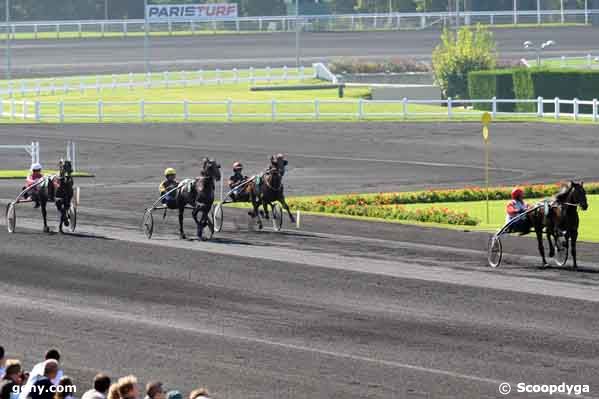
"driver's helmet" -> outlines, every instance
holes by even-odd
[[[42,170],[42,165],[39,163],[35,163],[31,165],[31,171],[34,172],[41,172]]]
[[[240,161],[235,161],[233,165],[233,171],[241,171],[243,170],[243,166]]]
[[[524,194],[524,191],[519,187],[515,187],[512,191],[511,195],[512,199],[516,200],[517,199],[522,198]]]
[[[273,155],[272,159],[273,163],[277,164],[279,160],[282,160],[284,165],[287,165],[288,163],[289,162],[285,159],[285,155],[281,153],[277,153],[279,154]]]
[[[170,176],[176,176],[177,173],[175,169],[173,168],[166,168],[164,172],[164,176],[168,178]]]

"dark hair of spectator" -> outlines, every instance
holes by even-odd
[[[45,357],[46,360],[53,359],[59,362],[60,360],[60,354],[58,350],[56,349],[51,349],[47,351]]]
[[[95,376],[94,381],[94,389],[99,392],[106,394],[108,391],[110,387],[111,383],[111,379],[107,375],[100,373]]]

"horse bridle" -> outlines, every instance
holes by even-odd
[[[267,178],[263,180],[266,186],[270,189],[274,191],[281,191],[282,187],[283,187],[282,182],[282,178],[280,170],[277,168],[273,168],[269,170],[264,174],[271,174],[275,173],[275,172],[281,176],[279,187],[277,188],[272,187],[268,182]]]

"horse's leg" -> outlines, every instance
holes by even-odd
[[[270,216],[268,208],[269,203],[263,197],[262,201],[262,205],[264,210],[264,216],[266,220],[270,219]]]
[[[576,230],[571,230],[568,235],[570,236],[571,242],[571,252],[573,260],[573,268],[577,270],[577,251],[576,246],[578,235],[578,231]]]
[[[41,210],[43,221],[43,230],[46,234],[50,232],[50,230],[47,224],[47,199],[45,198],[39,198],[40,202]]]
[[[178,217],[179,225],[179,230],[180,238],[182,239],[186,239],[186,236],[184,232],[183,225],[184,217],[185,205],[183,204],[179,204],[179,209],[178,207],[179,213]]]
[[[257,218],[257,224],[260,230],[261,229],[263,228],[263,226],[261,218],[259,211],[260,202],[256,195],[252,195],[251,201],[252,200],[253,211],[252,218]]]
[[[286,202],[286,200],[284,196],[279,199],[279,201],[287,212],[290,219],[292,223],[295,223],[295,219],[291,211],[289,206]]]
[[[552,258],[555,256],[555,249],[553,244],[552,237],[554,237],[557,244],[557,236],[554,235],[554,232],[551,226],[547,226],[546,229],[546,236],[548,241],[549,249],[549,257]]]
[[[541,222],[537,222],[535,226],[535,230],[537,238],[539,252],[542,258],[543,266],[543,267],[547,266],[547,261],[546,261],[544,248],[543,241],[543,226]]]
[[[55,202],[55,205],[60,216],[59,227],[59,232],[62,233],[63,233],[63,224],[65,220],[65,215],[63,209],[64,208],[62,205],[62,200],[59,200]]]
[[[198,238],[202,240],[202,235],[204,224],[204,212],[203,208],[197,207],[192,211],[192,216],[196,224],[197,234]],[[202,216],[200,220],[198,220],[197,216],[200,211],[202,211]]]

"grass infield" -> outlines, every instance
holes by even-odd
[[[25,179],[31,172],[28,170],[0,170],[0,179]],[[90,173],[84,172],[74,172],[72,177],[80,177],[85,178],[94,177],[94,175]],[[58,172],[53,170],[44,171],[44,175],[49,175],[58,174]]]

